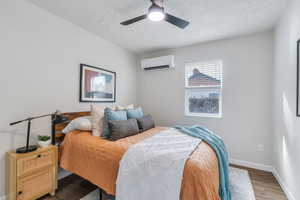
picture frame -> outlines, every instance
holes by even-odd
[[[300,99],[299,95],[300,93],[300,79],[299,81],[300,75],[300,38],[297,42],[297,84],[296,99],[297,97],[296,102],[296,116],[299,117],[300,117],[300,101],[299,103]]]
[[[115,102],[116,100],[116,72],[111,71],[101,68],[85,64],[80,64],[80,94],[79,101],[82,102]]]

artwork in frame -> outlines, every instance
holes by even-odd
[[[84,64],[80,64],[80,102],[115,102],[116,100],[116,72],[111,71],[96,67]]]

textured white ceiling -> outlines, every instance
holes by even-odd
[[[178,47],[209,41],[238,36],[267,30],[273,27],[281,15],[286,5],[287,0],[165,0],[165,10],[174,15],[190,21],[192,23],[186,29],[182,30],[165,22],[154,23],[147,20],[142,21],[130,26],[121,26],[120,22],[146,13],[150,4],[150,0],[27,0],[69,21],[82,27],[87,30],[121,46],[137,53],[162,49]]]

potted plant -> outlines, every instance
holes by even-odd
[[[49,136],[43,135],[39,135],[38,138],[38,145],[41,147],[46,147],[50,145],[51,141],[50,139],[52,138]]]

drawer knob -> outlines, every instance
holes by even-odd
[[[37,158],[41,158],[41,157],[40,153],[38,156],[37,154]]]
[[[20,191],[19,190],[18,195],[21,195],[22,193],[22,191]]]

